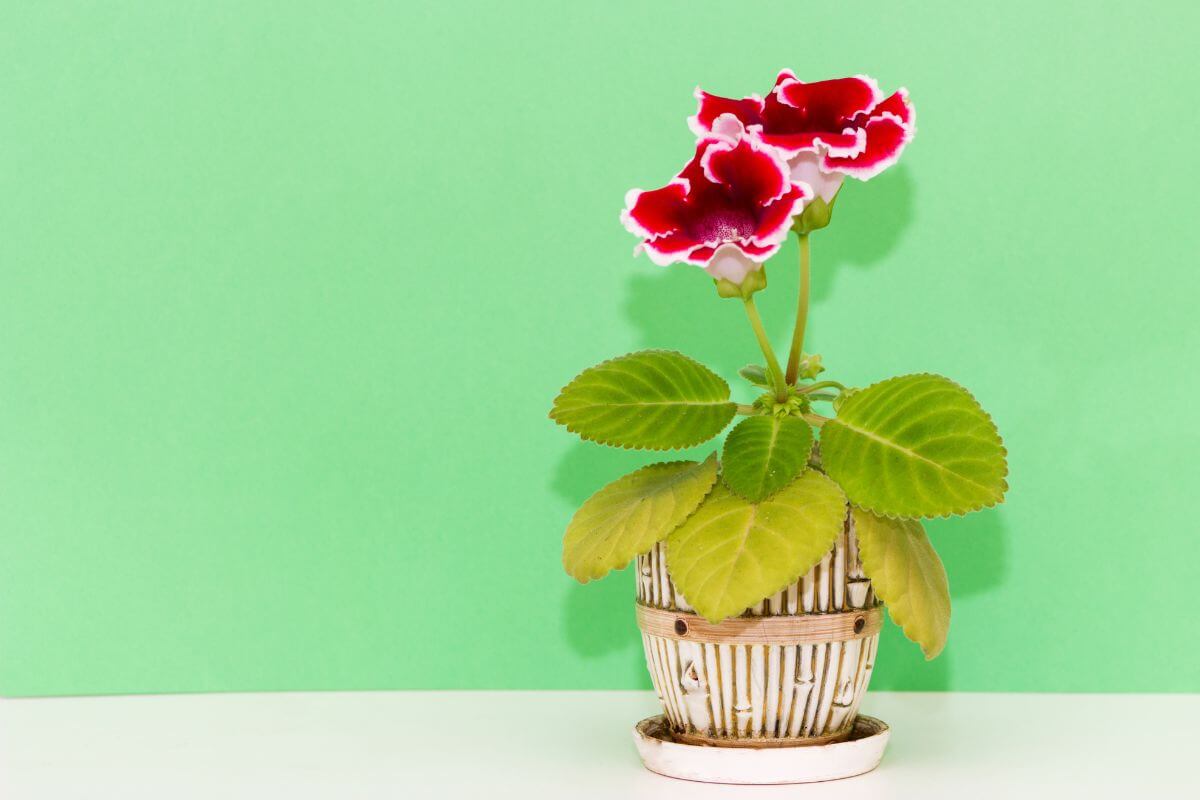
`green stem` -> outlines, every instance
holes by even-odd
[[[795,384],[797,377],[804,339],[810,295],[810,260],[809,235],[798,233],[800,258],[799,297],[795,327],[788,362],[785,381],[789,384]]]
[[[761,349],[767,362],[767,367],[777,399],[781,402],[787,399],[787,390],[782,371],[766,333],[752,296],[748,296],[743,299],[746,312]]]
[[[819,414],[811,413],[803,414],[803,419],[816,427],[820,428],[822,426],[831,419]]]
[[[753,405],[743,404],[736,404],[736,414],[743,415],[755,415],[758,413]]]
[[[799,390],[799,393],[806,394],[824,388],[836,388],[840,391],[843,391],[847,388],[839,382],[831,380],[826,380],[806,385]]]

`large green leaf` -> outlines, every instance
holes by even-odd
[[[610,570],[623,568],[637,555],[646,552],[675,529],[698,507],[717,480],[717,461],[715,453],[703,462],[685,461],[649,465],[608,484],[589,498],[574,515],[565,533],[563,545],[563,563],[568,573],[581,582],[604,577]]]
[[[852,513],[864,571],[871,578],[876,595],[886,603],[892,618],[909,639],[920,645],[927,659],[935,658],[944,648],[949,630],[951,611],[947,576],[942,563],[928,539],[919,521],[885,518],[860,509],[853,509]]]
[[[1005,449],[993,421],[965,389],[942,376],[923,374],[891,378],[851,395],[842,405],[836,418],[824,424],[821,436],[822,466],[842,487],[853,504],[886,516],[910,518],[947,516],[969,512],[999,503],[1007,489]]]
[[[785,486],[806,469],[813,444],[812,430],[808,424],[798,417],[752,416],[746,418],[733,428],[726,440],[722,453],[722,475],[726,484],[737,493],[754,502],[764,499]]]
[[[845,524],[845,496],[834,482],[816,470],[810,470],[770,498],[755,505],[718,483],[701,506],[667,539],[668,570],[683,596],[699,613],[714,622],[737,614],[805,574],[829,550]]]
[[[735,413],[736,405],[729,401],[730,388],[720,377],[699,363],[677,352],[651,349],[619,357],[587,369],[568,384],[554,401],[550,417],[585,439],[613,446],[659,450],[690,447],[712,438],[726,426]]]

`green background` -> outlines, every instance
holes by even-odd
[[[950,572],[956,612],[946,654],[930,664],[892,628],[886,633],[875,688],[986,690],[1200,691],[1200,651],[1189,616],[1200,546],[1195,519],[1200,280],[1195,42],[1200,20],[1195,3],[807,3],[792,2],[214,3],[7,3],[0,12],[0,692],[14,694],[352,688],[596,688],[648,686],[632,616],[630,572],[578,587],[560,570],[560,535],[574,508],[599,486],[653,457],[580,443],[545,417],[554,393],[581,367],[636,348],[678,348],[733,376],[757,351],[738,304],[720,299],[695,267],[655,268],[617,222],[626,188],[660,186],[689,155],[693,86],[728,94],[764,92],[784,65],[811,79],[868,71],[887,89],[910,87],[920,130],[898,168],[843,190],[833,227],[816,235],[811,344],[841,381],[860,385],[907,371],[940,371],[969,386],[998,421],[1010,449],[1011,491],[1003,508],[928,526]],[[778,347],[785,347],[795,289],[795,241],[770,263],[761,307]]]

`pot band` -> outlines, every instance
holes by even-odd
[[[636,608],[638,626],[646,634],[677,640],[716,644],[783,644],[792,645],[850,641],[875,635],[882,627],[882,606],[837,612],[773,616],[741,616],[713,623],[696,614],[650,607],[639,603]]]

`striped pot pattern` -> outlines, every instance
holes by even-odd
[[[878,629],[860,638],[815,643],[727,644],[689,641],[642,632],[649,673],[673,733],[681,740],[728,746],[780,746],[824,743],[845,738],[852,729],[858,706],[867,689],[877,650]],[[869,579],[863,573],[852,522],[848,517],[844,530],[829,553],[798,581],[746,611],[743,616],[799,616],[873,608],[876,602]],[[667,574],[665,541],[638,559],[637,602],[643,606],[681,612],[692,611]]]

